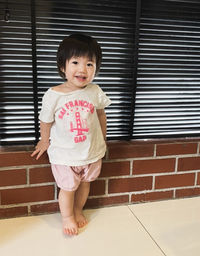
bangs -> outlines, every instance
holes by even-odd
[[[96,53],[95,49],[91,49],[93,48],[89,45],[87,44],[85,44],[81,42],[74,41],[72,46],[67,49],[69,49],[68,52],[67,60],[71,59],[73,57],[86,57],[90,60],[92,61],[93,60],[96,58]]]

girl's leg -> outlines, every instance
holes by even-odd
[[[78,233],[78,228],[77,223],[75,219],[74,212],[73,207],[74,209],[74,197],[75,191],[65,191],[61,189],[59,193],[59,205],[63,223],[63,231],[65,234],[72,235],[77,235]]]
[[[85,204],[87,200],[89,194],[90,188],[90,182],[83,182],[81,183],[80,183],[79,187],[75,193],[74,206],[74,212],[77,223],[79,228],[81,228],[87,224],[88,223],[82,211]]]

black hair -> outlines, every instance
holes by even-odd
[[[71,36],[65,37],[58,47],[57,56],[57,61],[58,71],[61,77],[65,79],[65,75],[63,71],[62,72],[63,68],[65,71],[66,61],[71,59],[73,57],[77,57],[86,56],[90,59],[93,60],[94,57],[96,60],[96,74],[97,74],[100,68],[102,56],[102,53],[101,48],[97,41],[93,38],[87,35],[79,34],[72,34]]]

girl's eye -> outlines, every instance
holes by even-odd
[[[92,67],[94,65],[92,63],[88,63],[87,66]]]
[[[71,62],[76,65],[77,64],[79,63],[76,61]]]

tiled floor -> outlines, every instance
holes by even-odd
[[[61,229],[61,223],[59,214],[44,215],[40,216],[0,220],[0,256],[67,256],[71,255],[76,256],[149,256],[200,256],[200,197],[195,198],[175,200],[124,206],[111,207],[84,211],[89,220],[87,227],[80,231],[79,235],[71,238],[63,235]]]

